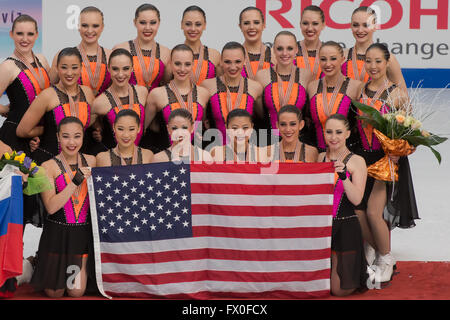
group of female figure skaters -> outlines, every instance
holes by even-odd
[[[49,297],[62,297],[65,293],[74,297],[84,296],[93,272],[93,257],[87,182],[92,167],[129,165],[178,160],[220,162],[333,162],[336,171],[331,253],[331,294],[342,296],[364,290],[374,274],[377,282],[391,281],[395,264],[391,251],[390,228],[382,214],[388,202],[387,183],[367,176],[367,167],[385,155],[371,127],[363,124],[351,100],[362,101],[383,113],[401,108],[408,95],[398,61],[383,44],[373,43],[376,20],[376,13],[368,7],[359,7],[349,16],[355,45],[347,51],[334,41],[321,42],[320,36],[325,26],[324,12],[317,6],[306,7],[302,13],[300,27],[303,40],[299,41],[293,32],[282,31],[275,35],[271,49],[263,43],[262,36],[265,29],[264,15],[256,7],[247,7],[240,13],[239,24],[244,40],[227,42],[220,52],[202,43],[201,38],[206,28],[206,13],[198,6],[187,7],[180,20],[186,41],[170,49],[155,41],[161,19],[159,10],[151,4],[142,4],[135,13],[136,38],[116,45],[110,50],[98,45],[104,26],[104,15],[97,7],[86,7],[80,12],[79,22],[80,44],[59,51],[50,65],[42,54],[33,54],[33,45],[38,36],[36,20],[24,14],[15,20],[10,35],[15,45],[15,52],[0,65],[0,92],[6,91],[10,105],[0,105],[0,112],[7,118],[0,130],[0,151],[22,150],[45,169],[54,188],[35,197],[24,196],[24,222],[43,227],[31,283],[36,290],[44,290]],[[66,286],[68,265],[78,265],[81,271],[77,276],[82,286],[73,289]],[[407,199],[413,209],[400,211],[410,228],[417,217],[414,194],[410,192]],[[214,145],[192,143],[209,129],[216,131]],[[0,292],[14,291],[16,279],[8,279]],[[404,163],[408,169],[407,159],[391,156],[392,161]]]

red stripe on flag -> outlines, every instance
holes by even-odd
[[[206,204],[192,204],[191,206],[193,215],[198,214],[208,214],[232,216],[250,216],[267,217],[271,216],[282,217],[309,216],[317,216],[332,215],[332,205],[315,205],[290,207],[260,206],[256,207],[252,206],[230,206]]]
[[[164,295],[165,298],[178,300],[191,299],[203,300],[212,299],[251,299],[255,300],[266,299],[307,299],[322,298],[330,296],[330,291],[326,290],[310,291],[311,292],[300,291],[272,290],[274,291],[256,292],[216,292],[202,291],[193,293],[185,294],[184,293],[176,294]],[[156,295],[143,292],[137,292],[121,293],[106,291],[105,293],[114,297],[137,298],[147,298],[161,299],[162,295]]]
[[[119,254],[101,253],[101,259],[103,263],[136,264],[159,263],[193,260],[210,259],[232,260],[249,261],[278,261],[315,260],[328,259],[330,256],[330,249],[306,250],[242,250],[220,249],[209,249],[211,248],[183,250],[180,247],[180,250],[168,251],[153,253],[127,254]]]
[[[220,237],[246,239],[275,239],[298,238],[314,238],[331,237],[331,227],[308,227],[286,228],[269,228],[265,229],[247,228],[217,227],[215,226],[193,226],[192,229],[194,237]]]
[[[120,283],[124,282],[129,283],[133,282],[145,285],[160,285],[172,283],[197,282],[202,281],[247,282],[287,282],[310,281],[330,278],[330,269],[324,269],[324,270],[297,272],[246,272],[224,271],[207,270],[187,272],[166,273],[155,275],[141,275],[117,274],[103,274],[103,281],[110,283]]]
[[[223,194],[233,194],[256,195],[306,195],[329,194],[333,187],[333,184],[311,185],[301,185],[297,186],[287,185],[247,185],[225,184],[215,184],[193,183],[191,185],[191,192],[194,193]]]
[[[199,172],[206,173],[231,173],[254,174],[261,174],[263,168],[267,168],[270,167],[260,164],[190,164],[191,173]],[[323,163],[303,163],[299,164],[289,163],[277,163],[278,169],[274,174],[305,174],[328,173],[334,173],[334,168],[332,162],[325,162]]]

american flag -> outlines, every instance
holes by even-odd
[[[93,168],[89,184],[97,279],[100,291],[107,297],[146,297],[184,299],[241,298],[310,298],[328,296],[330,289],[330,256],[334,171],[330,163],[302,164],[280,164],[276,174],[261,174],[262,164],[177,164],[169,162],[117,167]]]

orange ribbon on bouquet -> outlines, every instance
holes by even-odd
[[[410,145],[406,140],[400,139],[391,139],[386,136],[382,133],[376,129],[374,129],[374,133],[379,141],[386,155],[381,159],[368,167],[368,175],[378,180],[385,181],[391,181],[393,182],[398,181],[398,164],[393,162],[389,159],[389,155],[398,156],[407,156],[411,154],[415,151],[415,147]]]

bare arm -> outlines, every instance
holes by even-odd
[[[387,75],[390,80],[394,83],[398,85],[404,92],[406,95],[407,93],[407,86],[404,78],[402,72],[400,65],[398,61],[393,54],[392,56],[391,54],[387,71]]]
[[[31,138],[42,135],[44,131],[43,126],[38,126],[40,120],[44,115],[47,110],[51,104],[53,93],[54,95],[54,89],[49,88],[40,93],[32,103],[24,115],[17,128],[16,131],[17,136],[23,138]]]
[[[350,173],[352,177],[351,180],[347,178],[343,182],[343,184],[346,195],[350,202],[356,205],[360,204],[363,198],[367,176],[367,168],[365,162],[363,158],[355,155],[354,154],[347,164],[347,169]],[[342,172],[344,165],[341,161],[335,161],[335,170],[337,173]]]
[[[57,193],[55,187],[50,190],[42,192],[41,195],[44,205],[47,211],[50,215],[55,213],[63,207],[71,197],[75,191],[77,187],[73,182],[70,182],[61,192]],[[42,166],[47,171],[47,175],[50,181],[54,181],[57,174],[56,164],[54,160],[50,160],[43,163]],[[90,168],[83,167],[85,168],[80,168],[87,179],[90,175]]]

